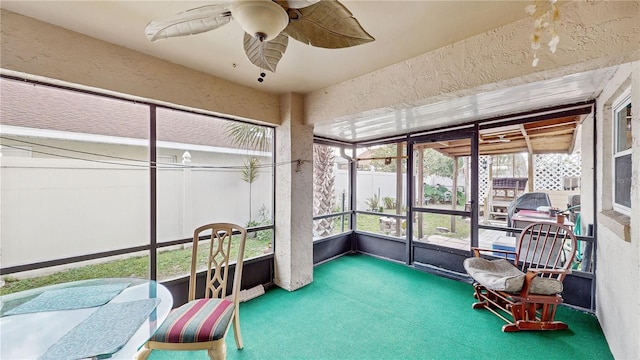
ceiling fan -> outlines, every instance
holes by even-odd
[[[506,138],[505,139],[505,135],[498,135],[498,138],[496,139],[485,140],[484,142],[489,143],[507,143],[511,141],[510,139]]]
[[[366,32],[348,9],[337,0],[227,0],[181,12],[167,19],[151,21],[145,28],[145,33],[150,41],[173,37],[197,34],[216,29],[235,19],[244,30],[244,50],[249,60],[262,70],[257,81],[262,82],[265,75],[263,69],[274,72],[287,47],[289,37],[312,46],[332,49],[350,47],[373,41],[373,37]]]

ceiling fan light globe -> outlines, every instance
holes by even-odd
[[[261,41],[269,41],[278,36],[285,28],[288,24],[289,18],[286,12],[281,6],[270,0],[234,0],[231,4],[231,12],[234,19],[238,22],[245,32],[253,36],[265,37]]]

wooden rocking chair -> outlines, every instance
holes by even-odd
[[[464,266],[469,275],[474,279],[474,297],[479,301],[472,305],[474,309],[487,309],[508,323],[502,327],[502,331],[509,332],[524,330],[554,330],[567,329],[568,325],[554,319],[557,306],[564,301],[560,294],[563,290],[562,281],[571,271],[571,266],[576,252],[577,240],[570,228],[561,224],[547,223],[533,223],[523,229],[516,243],[515,251],[473,248],[474,257],[465,259]],[[482,253],[502,254],[505,259],[489,260],[481,257]]]

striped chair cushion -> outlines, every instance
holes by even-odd
[[[234,305],[231,301],[224,299],[198,299],[187,303],[176,309],[170,314],[150,340],[152,341],[170,343],[184,343],[203,342],[221,339],[225,334],[234,311]]]

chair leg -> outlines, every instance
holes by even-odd
[[[233,328],[235,341],[237,349],[239,350],[243,349],[243,345],[240,327],[239,312],[236,311],[234,316],[233,323]]]
[[[514,304],[510,304],[509,309],[510,309],[513,320],[514,323],[520,320],[525,320],[526,314],[525,306],[521,303],[516,303]]]
[[[208,355],[211,360],[225,360],[226,358],[226,345],[225,338],[222,338],[220,341],[216,342],[213,348],[208,350]]]
[[[473,293],[474,298],[478,300],[478,302],[473,303],[472,306],[473,309],[481,309],[485,308],[488,304],[482,293],[482,289],[480,284],[479,286],[478,282],[473,284],[474,290],[474,295]]]
[[[551,322],[554,320],[555,313],[557,305],[553,304],[542,304],[540,307],[540,321]]]
[[[537,316],[537,307],[535,303],[530,303],[525,306],[525,319],[529,321],[538,321]]]
[[[152,350],[148,348],[146,343],[145,343],[136,354],[134,357],[135,360],[146,360],[150,354]]]

